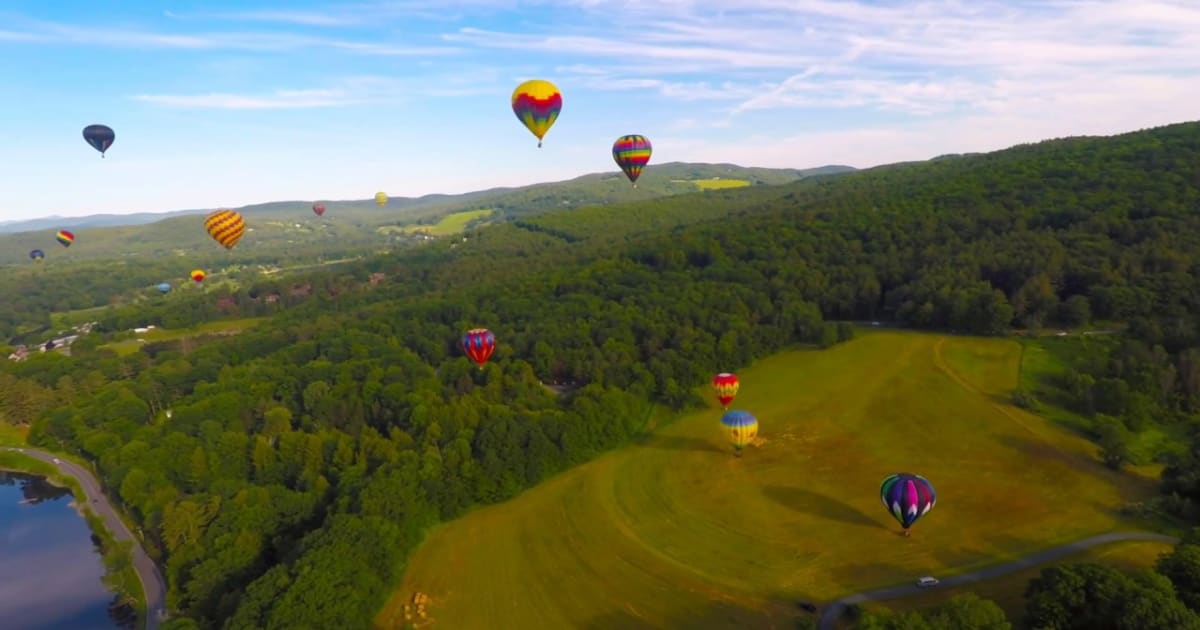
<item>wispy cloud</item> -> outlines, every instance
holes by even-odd
[[[471,84],[468,76],[458,81],[432,82],[377,76],[348,77],[329,87],[306,89],[286,89],[257,93],[233,93],[217,92],[182,94],[156,94],[146,93],[130,95],[131,100],[167,107],[185,109],[258,110],[314,109],[363,105],[394,104],[420,97],[470,96],[487,93],[488,86]]]
[[[408,46],[376,41],[346,40],[282,32],[218,32],[181,34],[122,28],[106,28],[84,27],[45,21],[23,20],[15,24],[9,24],[9,30],[0,31],[0,41],[58,44],[133,49],[168,49],[202,51],[230,51],[275,52],[325,48],[356,54],[375,56],[438,56],[460,54],[463,49],[445,45]]]
[[[211,20],[265,22],[312,26],[343,26],[363,24],[365,18],[348,12],[342,13],[286,10],[249,10],[243,11],[186,14],[164,11],[166,17],[182,20]]]

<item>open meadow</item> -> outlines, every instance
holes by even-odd
[[[1022,346],[1015,341],[874,330],[829,350],[798,350],[772,356],[739,373],[743,387],[732,407],[755,413],[765,442],[736,459],[720,427],[718,406],[682,417],[636,443],[552,478],[508,502],[484,508],[435,529],[410,560],[405,579],[375,621],[379,629],[405,626],[404,606],[418,592],[429,595],[426,624],[442,628],[789,627],[796,615],[795,600],[827,601],[846,594],[907,581],[924,574],[945,575],[1003,561],[1097,533],[1136,526],[1117,515],[1119,506],[1154,494],[1153,471],[1117,474],[1099,465],[1095,444],[1007,403],[1017,383]],[[905,539],[878,499],[879,481],[887,474],[903,470],[928,476],[938,492],[938,506]]]

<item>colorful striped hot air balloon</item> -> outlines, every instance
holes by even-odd
[[[69,247],[73,242],[75,238],[74,234],[71,231],[61,230],[56,233],[56,239],[63,247]]]
[[[734,374],[730,373],[719,373],[714,376],[712,380],[712,385],[717,394],[718,399],[724,408],[728,409],[729,405],[737,394],[740,385],[738,377]]]
[[[468,331],[463,335],[462,344],[464,351],[468,357],[482,368],[495,350],[495,336],[490,330],[483,328],[476,328]]]
[[[740,457],[743,449],[757,435],[758,425],[757,419],[749,412],[738,410],[725,412],[721,420],[722,425],[729,430],[732,444],[734,445],[736,454]]]
[[[233,248],[241,239],[245,231],[245,223],[243,217],[238,212],[231,210],[219,210],[208,215],[205,220],[205,229],[212,238],[227,249]]]
[[[643,135],[625,135],[616,140],[612,148],[613,158],[636,189],[636,182],[651,157],[652,149],[651,142]]]
[[[197,283],[201,282],[205,279],[206,275],[206,271],[199,269],[195,269],[191,271],[190,276],[193,281]]]
[[[523,82],[512,93],[512,108],[516,116],[538,139],[538,147],[542,147],[542,139],[558,118],[562,107],[562,96],[555,85],[547,81],[534,79]]]
[[[377,205],[381,206],[385,206],[388,202],[388,198],[387,194],[381,191],[376,193],[375,198]]]
[[[881,501],[889,512],[902,526],[904,535],[908,536],[910,527],[933,508],[936,503],[936,492],[928,480],[918,475],[907,473],[898,473],[889,476],[882,481],[880,488]]]

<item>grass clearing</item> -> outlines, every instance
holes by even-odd
[[[709,179],[705,180],[690,180],[696,187],[702,190],[711,190],[737,188],[749,186],[750,182],[746,180],[734,179]]]
[[[14,425],[3,422],[0,422],[0,446],[23,446],[27,444],[27,436],[31,427],[22,425]]]
[[[425,233],[434,236],[447,236],[463,232],[469,223],[475,220],[492,215],[494,211],[490,209],[480,209],[453,213],[441,218],[436,224],[430,225],[417,224],[404,226],[402,231],[407,234]]]
[[[825,351],[803,350],[778,354],[739,372],[743,386],[733,406],[755,412],[765,444],[736,459],[719,427],[717,405],[671,422],[641,441],[554,477],[508,502],[484,508],[435,529],[411,558],[405,578],[376,621],[377,628],[403,628],[402,606],[417,590],[432,597],[427,612],[435,628],[527,627],[754,627],[792,623],[795,600],[826,601],[850,593],[908,581],[918,574],[951,575],[1131,524],[1115,512],[1124,503],[1154,495],[1154,478],[1108,471],[1097,461],[1093,443],[1008,403],[1008,393],[1017,383],[1021,345],[1011,340],[956,337],[900,331],[876,331]],[[901,470],[927,475],[940,493],[937,508],[904,539],[877,499],[880,478]]]
[[[120,355],[126,355],[138,351],[143,344],[139,339],[149,343],[179,339],[207,334],[234,334],[253,326],[269,318],[264,316],[231,320],[214,321],[183,329],[174,329],[156,328],[144,333],[138,333],[136,338],[119,340],[105,344],[99,347],[112,349]]]
[[[1108,565],[1124,570],[1131,570],[1152,567],[1160,555],[1172,551],[1173,545],[1161,542],[1127,541],[1100,546],[1039,566],[1011,573],[1001,577],[969,585],[946,588],[938,587],[920,595],[880,602],[870,602],[863,605],[865,610],[880,611],[884,610],[901,611],[923,610],[936,607],[956,595],[972,592],[996,602],[1015,625],[1023,618],[1025,607],[1024,593],[1029,581],[1038,576],[1043,569],[1059,565],[1089,562]]]

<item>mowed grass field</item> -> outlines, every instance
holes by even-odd
[[[435,224],[430,225],[422,224],[414,224],[401,227],[393,226],[384,226],[377,229],[380,233],[390,233],[398,231],[407,234],[424,233],[434,236],[446,236],[461,233],[471,221],[491,215],[494,211],[490,209],[476,209],[478,210],[463,211],[450,214],[443,217]]]
[[[126,355],[137,351],[144,344],[137,339],[144,339],[146,343],[178,339],[206,334],[234,334],[258,324],[268,317],[253,317],[248,318],[207,322],[196,326],[183,329],[176,329],[156,328],[143,333],[138,333],[135,338],[116,341],[105,344],[99,347],[112,349],[119,355]]]
[[[701,190],[709,190],[737,188],[751,185],[749,181],[737,179],[708,179],[704,180],[689,180]]]
[[[429,594],[429,625],[446,628],[512,628],[791,627],[797,614],[794,600],[827,601],[850,593],[908,581],[922,574],[949,575],[1117,528],[1134,528],[1115,512],[1124,503],[1154,494],[1155,480],[1140,475],[1112,473],[1097,463],[1094,444],[1008,404],[1007,395],[1016,386],[1021,348],[1016,341],[875,330],[833,349],[783,352],[740,372],[742,389],[732,406],[756,414],[765,443],[736,459],[720,427],[718,406],[683,417],[639,442],[557,476],[506,503],[484,508],[434,530],[413,556],[402,584],[377,618],[377,628],[399,628],[405,624],[401,606],[416,592]],[[878,484],[885,475],[899,470],[924,474],[935,484],[940,502],[906,539],[878,501]]]

